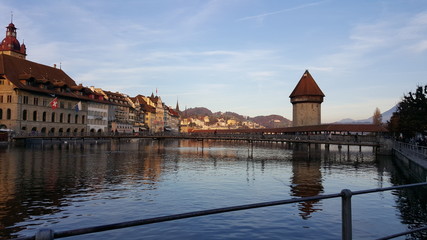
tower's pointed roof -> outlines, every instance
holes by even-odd
[[[293,91],[290,95],[289,97],[291,98],[301,96],[320,96],[325,97],[324,93],[321,90],[311,75],[308,70],[306,70],[298,83]]]
[[[178,112],[180,112],[178,100],[177,101],[175,110]]]

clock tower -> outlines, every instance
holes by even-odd
[[[16,30],[18,30],[12,22],[6,27],[6,35],[5,37],[0,44],[0,53],[9,55],[20,58],[25,59],[26,55],[26,48],[25,44],[20,44],[18,40],[17,39],[17,34]]]

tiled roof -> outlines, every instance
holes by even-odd
[[[91,90],[81,85],[76,85],[75,81],[60,69],[44,65],[30,61],[5,54],[0,54],[0,76],[2,75],[14,84],[16,88],[32,92],[43,93],[51,95],[66,97],[89,101],[93,101],[103,103],[107,103],[106,101],[98,99],[92,99],[87,95],[94,94]],[[47,86],[47,88],[41,88],[40,84]],[[23,84],[28,81],[35,84]],[[62,91],[58,91],[55,89],[62,89]],[[23,82],[20,80],[26,80]]]
[[[44,81],[45,80],[52,82],[50,83],[62,82],[68,86],[76,86],[75,81],[68,76],[65,72],[60,69],[40,64],[23,59],[11,56],[4,54],[0,54],[0,74],[6,75],[9,80],[15,85],[20,88],[27,88],[31,86],[21,84],[20,79],[24,78],[33,78],[36,80]]]
[[[170,107],[168,107],[168,109],[171,115],[177,117],[179,117],[179,113]]]
[[[145,100],[143,95],[138,95],[134,98],[137,99],[139,101],[140,105],[144,112],[156,113],[156,108],[153,107],[147,104],[147,102]]]
[[[323,97],[325,96],[307,69],[289,97],[291,98],[301,96],[319,96]]]

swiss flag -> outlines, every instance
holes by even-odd
[[[58,100],[56,96],[50,103],[50,105],[53,111],[54,110],[57,108],[58,108]]]

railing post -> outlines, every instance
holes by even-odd
[[[35,238],[35,240],[53,240],[54,238],[54,231],[50,229],[41,229],[36,233]]]
[[[351,240],[352,238],[352,221],[351,202],[352,192],[348,189],[344,189],[341,191],[342,203],[342,239],[345,240]]]

